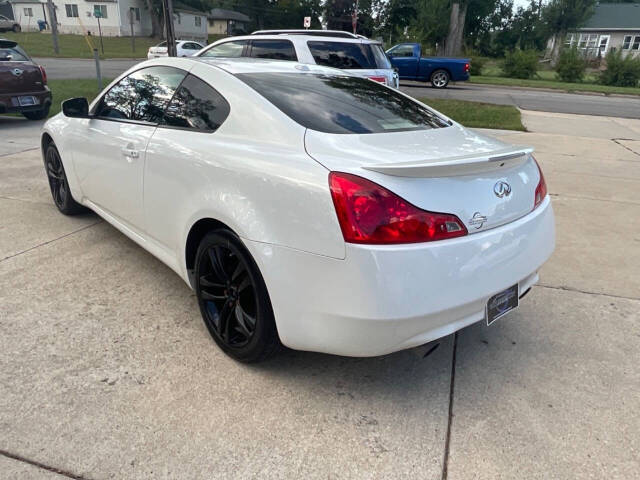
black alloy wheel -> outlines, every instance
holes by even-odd
[[[87,209],[75,201],[71,194],[63,164],[59,153],[54,144],[50,144],[46,149],[44,162],[51,192],[56,207],[65,215],[73,215],[87,211]]]
[[[214,340],[228,354],[239,361],[252,362],[263,360],[275,352],[279,343],[271,306],[265,284],[252,258],[238,237],[228,230],[218,230],[206,235],[202,241],[197,253],[195,287],[203,320]]]

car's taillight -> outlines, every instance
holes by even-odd
[[[464,225],[455,215],[425,211],[411,204],[392,192],[373,182],[356,175],[338,172],[330,172],[329,179],[331,193],[345,242],[363,244],[394,244],[426,242],[463,236],[468,233]]]
[[[537,186],[535,190],[534,203],[534,209],[538,207],[543,201],[547,194],[547,188],[544,176],[541,168],[536,159],[534,159],[538,168],[540,178]]]
[[[41,72],[42,79],[43,85],[46,85],[47,83],[47,77],[46,72],[43,66],[39,66],[39,68]]]
[[[384,76],[368,76],[369,79],[379,83],[383,83],[386,84],[386,77]]]
[[[470,71],[470,65],[469,63],[465,63],[464,68],[464,72],[467,73]]]

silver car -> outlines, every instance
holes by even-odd
[[[235,58],[244,57],[295,61],[307,64],[314,64],[346,70],[358,76],[365,77],[395,88],[399,88],[399,79],[380,43],[361,36],[342,31],[318,30],[264,30],[255,32],[250,35],[225,38],[213,43],[194,55],[204,57]]]
[[[20,24],[17,21],[10,19],[6,16],[0,15],[0,32],[7,31],[20,32],[21,30]]]

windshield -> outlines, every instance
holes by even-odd
[[[368,44],[344,42],[326,41],[309,41],[307,44],[314,59],[316,64],[341,69],[374,69],[381,68],[383,69],[392,68],[387,58],[379,44]]]
[[[0,48],[0,61],[5,60],[5,61],[9,59],[9,56],[11,61],[28,61],[30,60],[28,56],[25,51],[21,49],[22,48],[17,46],[10,48]]]
[[[394,90],[388,88],[368,79],[350,76],[314,74],[276,73],[253,73],[236,75],[277,107],[292,119],[304,127],[326,133],[347,134],[354,133],[363,134],[413,130],[422,130],[446,127],[451,124],[427,108]]]

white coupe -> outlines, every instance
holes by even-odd
[[[90,105],[83,97],[63,102],[63,112],[46,122],[41,141],[43,157],[54,202],[63,214],[77,214],[88,207],[177,272],[195,290],[204,323],[221,349],[240,361],[261,361],[283,345],[296,349],[352,356],[379,355],[424,344],[478,321],[490,323],[517,307],[520,299],[538,279],[537,271],[554,250],[554,217],[544,178],[529,148],[516,147],[466,129],[420,102],[381,84],[325,67],[277,61],[163,58],[140,63],[112,82]]]

